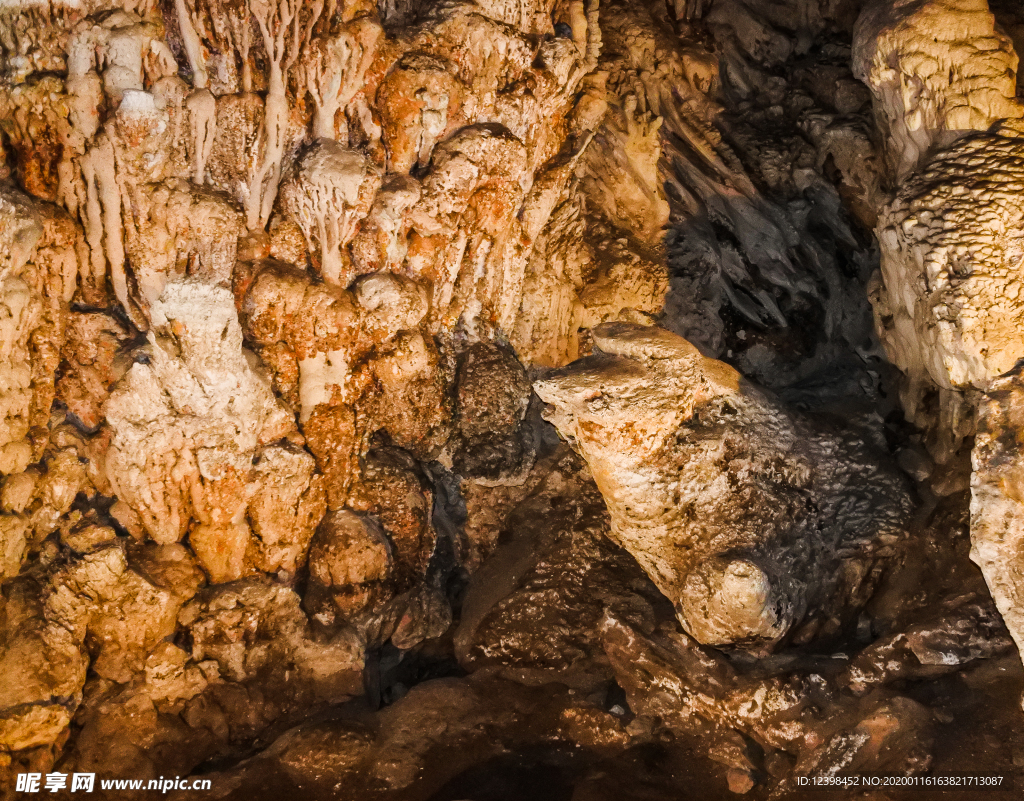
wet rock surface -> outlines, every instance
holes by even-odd
[[[800,780],[993,775],[1003,783],[986,798],[1018,798],[1024,781],[1020,439],[1021,79],[1024,14],[1005,0],[743,0],[479,2],[45,0],[0,3],[0,798],[16,798],[19,774],[96,773],[98,798],[146,794],[102,788],[102,780],[209,779],[211,798],[433,801],[596,801],[807,797]],[[860,787],[874,801],[921,797],[920,790]],[[816,790],[814,798],[851,798],[851,790]]]
[[[649,632],[658,621],[672,616],[671,607],[630,555],[609,539],[609,520],[594,486],[583,477],[585,469],[574,455],[561,448],[548,457],[552,466],[542,483],[507,516],[507,535],[469,582],[462,606],[460,624],[454,635],[455,654],[466,671],[488,670],[529,685],[557,682],[591,692],[613,678],[601,640],[601,621],[607,608],[615,611]]]
[[[583,454],[610,509],[613,536],[634,556],[677,609],[680,622],[698,641],[710,645],[737,645],[769,651],[791,633],[797,643],[833,634],[872,592],[872,576],[901,537],[912,506],[907,486],[897,471],[863,445],[789,412],[774,397],[747,383],[728,365],[703,357],[692,344],[659,328],[609,322],[592,330],[597,353],[537,382],[536,391],[552,408],[548,418]]]

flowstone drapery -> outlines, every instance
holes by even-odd
[[[1016,72],[1024,15],[1010,0],[143,0],[5,0],[0,3],[0,800],[40,776],[95,772],[97,781],[203,775],[215,797],[343,799],[488,798],[498,791],[565,799],[788,797],[800,777],[1018,772],[1021,620],[1019,282],[1023,259],[1021,82]]]

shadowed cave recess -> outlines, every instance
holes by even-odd
[[[1024,370],[1024,88],[1017,79],[1024,10],[1016,0],[156,0],[0,0],[0,799],[30,797],[28,778],[67,777],[48,797],[78,797],[70,777],[94,773],[96,798],[387,801],[568,801],[1018,799],[1024,791]],[[205,791],[111,789],[105,781],[208,780]]]

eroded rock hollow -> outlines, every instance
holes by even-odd
[[[1010,799],[1024,787],[1024,432],[1024,86],[1017,75],[1024,11],[1008,0],[78,0],[6,0],[0,4],[0,799],[35,792],[117,798],[160,792],[250,801],[286,797],[364,801],[595,801],[799,797],[807,782],[975,775]],[[900,800],[899,787],[868,797]]]

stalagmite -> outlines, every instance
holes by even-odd
[[[972,453],[973,473],[971,477],[971,516],[972,558],[982,570],[998,609],[1020,652],[1024,655],[1024,556],[1021,539],[1024,534],[1024,498],[1021,494],[1020,484],[1024,466],[1019,451],[1022,426],[1021,414],[1023,386],[1020,377],[1020,365],[990,383],[980,403],[976,440]]]
[[[972,554],[1015,641],[1022,648],[1017,537],[1020,512],[1012,477],[1020,459],[1013,432],[1019,381],[1017,365],[1024,352],[1019,294],[1024,262],[1021,191],[1024,162],[1022,108],[1016,94],[1017,54],[984,2],[935,2],[903,5],[891,10],[877,5],[862,15],[857,30],[855,64],[873,94],[876,117],[885,122],[886,152],[892,171],[902,182],[893,201],[882,209],[876,228],[881,247],[881,271],[872,293],[878,330],[890,359],[907,374],[902,396],[908,416],[930,431],[931,451],[940,463],[954,463],[965,440],[975,435],[970,482]],[[956,16],[957,27],[944,26],[943,20]]]

